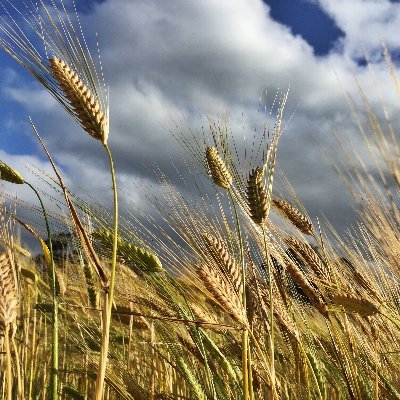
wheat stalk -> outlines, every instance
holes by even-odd
[[[0,329],[4,332],[5,340],[7,375],[7,399],[12,400],[12,388],[13,384],[12,379],[11,353],[10,348],[10,331],[13,324],[15,323],[17,315],[19,301],[18,299],[17,288],[14,276],[13,266],[7,254],[2,252],[0,255]]]
[[[256,168],[252,170],[249,176],[247,184],[246,193],[247,203],[249,208],[250,216],[254,223],[258,225],[264,225],[269,213],[270,205],[269,198],[264,182],[264,168]]]
[[[215,184],[225,189],[230,189],[232,182],[232,176],[229,171],[225,163],[218,153],[218,150],[214,147],[208,147],[206,150],[206,162],[212,179]]]
[[[101,141],[105,145],[107,144],[109,129],[108,112],[102,110],[99,102],[92,93],[90,89],[85,85],[77,73],[64,61],[56,57],[49,59],[50,65],[50,69],[55,79],[69,101],[76,117],[83,129],[91,136],[96,139]]]
[[[287,219],[297,228],[303,233],[309,235],[313,235],[313,228],[311,220],[288,202],[284,200],[278,199],[273,199],[272,203],[279,213]]]

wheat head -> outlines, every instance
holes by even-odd
[[[0,255],[0,327],[2,331],[5,331],[6,327],[14,323],[16,319],[19,301],[18,300],[17,289],[12,268],[12,264],[7,254],[2,252]]]
[[[309,244],[301,242],[293,237],[289,237],[284,240],[292,250],[297,254],[301,256],[301,257],[306,263],[314,272],[318,278],[322,278],[327,277],[327,271],[319,256],[318,255]]]
[[[118,237],[117,256],[122,263],[131,262],[141,270],[145,272],[158,272],[163,269],[162,264],[158,257],[152,252],[134,245],[122,237]],[[109,251],[112,249],[113,241],[113,234],[111,230],[103,229],[93,233],[93,237],[99,241],[105,250]]]
[[[206,162],[212,179],[215,184],[225,189],[230,189],[232,182],[232,176],[229,171],[225,163],[218,153],[218,150],[214,147],[208,147],[206,150]]]
[[[308,280],[300,270],[294,263],[290,262],[287,265],[287,270],[290,275],[295,283],[301,288],[314,306],[322,315],[327,316],[328,310],[325,304],[320,297],[320,295],[310,284]]]
[[[244,323],[244,312],[240,298],[238,296],[229,283],[223,278],[219,272],[205,264],[201,264],[197,269],[198,274],[208,291],[213,295],[215,299],[231,316],[235,320],[240,323]]]
[[[273,199],[272,203],[282,216],[289,220],[291,223],[303,233],[311,236],[313,232],[313,228],[311,220],[288,202],[284,200],[278,199]]]
[[[201,235],[206,243],[206,246],[209,251],[209,253],[216,264],[228,278],[230,282],[234,288],[236,292],[240,296],[242,295],[243,289],[240,269],[236,263],[235,260],[229,253],[220,239],[217,238],[210,234],[205,233],[206,234]]]
[[[252,170],[249,176],[246,189],[246,193],[247,203],[249,208],[250,216],[254,223],[258,225],[264,225],[269,213],[270,204],[267,191],[264,184],[264,168],[257,168]]]
[[[105,145],[107,144],[109,129],[108,115],[105,111],[101,109],[100,104],[91,91],[83,82],[78,75],[69,65],[59,58],[55,57],[49,60],[52,74],[64,93],[65,96],[69,101],[74,112],[75,116],[82,127],[89,135],[96,139],[101,141]]]
[[[0,160],[0,179],[6,181],[16,184],[24,184],[25,182],[21,175],[15,170]]]

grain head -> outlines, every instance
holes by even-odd
[[[14,323],[16,319],[17,315],[19,301],[18,300],[17,288],[14,276],[12,264],[7,253],[1,253],[0,256],[0,327],[2,331],[5,331],[6,327]]]
[[[246,193],[247,203],[249,208],[250,216],[254,223],[261,226],[265,223],[269,213],[270,205],[269,197],[264,183],[264,168],[257,168],[252,170],[249,176],[247,184]]]
[[[50,64],[50,69],[54,78],[57,82],[62,90],[65,96],[69,101],[75,116],[82,127],[89,135],[96,139],[101,141],[105,145],[107,144],[109,129],[109,124],[107,112],[101,109],[99,100],[93,95],[91,91],[84,83],[78,75],[69,65],[59,58],[55,57],[49,60]]]
[[[288,202],[284,200],[278,199],[273,199],[272,203],[277,211],[303,233],[311,236],[313,232],[313,228],[311,220]]]
[[[11,183],[18,184],[24,184],[25,182],[21,175],[15,170],[0,160],[0,179]]]
[[[218,153],[218,150],[214,147],[208,147],[206,150],[206,161],[209,171],[211,177],[214,183],[222,188],[227,189],[231,188],[232,180],[232,176],[229,171],[225,163],[221,157]]]

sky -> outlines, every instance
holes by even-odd
[[[137,187],[158,186],[153,170],[156,164],[185,194],[193,188],[176,178],[175,168],[185,170],[185,154],[172,137],[173,121],[184,121],[184,126],[200,131],[208,114],[228,115],[234,133],[240,142],[245,131],[250,138],[255,127],[261,128],[264,117],[260,103],[269,109],[277,92],[291,89],[284,117],[284,130],[278,152],[278,163],[298,194],[313,219],[326,215],[339,229],[343,229],[355,220],[348,203],[350,198],[340,180],[314,143],[314,139],[321,143],[329,154],[337,154],[337,145],[331,128],[358,143],[355,123],[345,99],[344,88],[357,97],[356,77],[376,108],[380,107],[377,89],[365,64],[364,55],[368,55],[389,112],[396,116],[398,100],[382,55],[381,43],[385,42],[397,63],[400,46],[400,38],[397,33],[400,22],[400,2],[384,0],[177,0],[76,0],[77,6],[89,43],[94,46],[98,39],[106,82],[110,89],[110,145],[115,159],[123,207],[129,207],[130,200],[146,208],[146,202]],[[35,173],[38,169],[52,173],[29,125],[28,116],[32,117],[72,190],[91,195],[102,204],[111,205],[110,179],[107,170],[107,160],[101,146],[79,130],[76,124],[37,82],[5,54],[0,53],[0,158],[17,169],[39,187],[44,185]],[[4,185],[4,189],[27,201],[35,202],[32,196],[26,189]]]

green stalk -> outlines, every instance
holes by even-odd
[[[10,347],[9,336],[10,328],[10,324],[7,324],[5,328],[5,349],[6,353],[7,375],[7,398],[8,400],[12,400],[12,384],[13,386],[12,377],[11,354]]]
[[[246,326],[242,333],[242,364],[243,386],[243,400],[249,400],[249,388],[252,384],[249,373],[249,367],[251,370],[251,365],[249,365],[249,343],[248,330]],[[228,192],[230,196],[234,211],[237,228],[238,235],[240,256],[242,273],[242,288],[243,286],[242,300],[243,308],[246,314],[246,276],[243,246],[241,230],[237,208],[234,199],[231,189],[229,189]]]
[[[251,350],[250,345],[248,345],[248,366],[249,382],[252,383],[253,381],[252,361]],[[251,383],[249,386],[250,398],[250,400],[255,400],[253,386]],[[250,327],[249,329],[251,329]]]
[[[114,223],[113,246],[112,261],[111,274],[108,288],[105,289],[104,296],[102,326],[102,337],[101,352],[97,378],[96,384],[95,397],[96,400],[102,400],[103,396],[104,384],[108,356],[109,340],[109,334],[113,302],[115,279],[117,255],[118,223],[118,204],[117,189],[114,166],[112,155],[110,150],[107,144],[104,145],[109,159],[113,187],[114,201]]]
[[[31,400],[32,398],[33,377],[34,364],[36,351],[36,309],[34,309],[33,314],[33,323],[32,344],[32,352],[30,361],[29,372],[28,399]]]
[[[271,366],[270,364],[271,378],[271,387],[272,385],[271,393],[275,388],[275,370],[274,347],[274,325],[273,302],[273,278],[270,259],[269,258],[268,246],[267,245],[265,228],[266,227],[262,226],[263,238],[265,255],[267,264],[269,280],[269,286],[270,308],[270,358]],[[271,395],[272,398],[272,392]]]
[[[45,221],[48,238],[49,248],[51,259],[50,271],[51,277],[52,300],[53,304],[52,321],[52,359],[51,382],[50,388],[51,392],[51,400],[58,400],[58,302],[56,290],[56,278],[54,261],[51,234],[46,211],[43,203],[41,197],[35,187],[28,182],[25,182],[35,193],[40,203]]]
[[[263,370],[264,369],[268,374],[272,382],[271,371],[266,369],[269,366],[266,359],[264,354],[259,344],[252,331],[250,330],[248,331],[253,342],[255,347],[256,352],[259,358],[264,364]],[[278,394],[276,390],[276,387],[271,385],[272,397],[274,400],[278,400],[279,398]]]
[[[12,338],[12,343],[15,356],[15,361],[17,376],[17,398],[21,399],[24,398],[23,391],[23,389],[21,377],[21,365],[18,350],[15,342],[15,338],[13,336]]]

